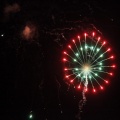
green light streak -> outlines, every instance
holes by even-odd
[[[85,61],[83,53],[83,47],[82,49],[81,45],[82,47],[80,38],[79,36],[79,43],[81,48],[83,60],[84,63]]]
[[[102,55],[103,55],[108,51],[103,52],[98,58],[97,58],[90,64],[92,64],[98,60],[101,56]]]
[[[91,83],[93,90],[94,88],[94,87],[93,83],[91,79],[89,79]],[[91,78],[92,78],[92,77],[91,76]]]
[[[91,49],[90,56],[91,56],[95,55],[94,54],[94,51],[96,48],[99,41],[98,39],[95,45],[95,48],[94,46],[92,51]],[[90,61],[90,57],[89,57],[88,61]]]
[[[71,56],[69,54],[65,54],[68,56],[75,62],[80,63],[78,64],[82,66],[82,64],[76,60]],[[71,62],[67,60],[67,61],[71,63]]]
[[[80,52],[75,42],[74,43],[76,48],[79,54],[80,54]],[[81,61],[81,63],[83,63],[81,59],[80,56],[79,58]]]
[[[97,82],[100,87],[101,85],[100,84],[94,76],[92,74],[92,78]],[[96,73],[91,72],[94,74]]]
[[[107,72],[99,70],[92,70],[95,71],[104,73],[109,74],[109,72]]]
[[[71,48],[70,48],[74,54],[76,57],[75,51]],[[80,59],[81,63],[79,63],[81,66],[82,62],[82,61],[80,57],[79,56],[79,61]],[[78,52],[79,52],[79,51],[78,50]]]

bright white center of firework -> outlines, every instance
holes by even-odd
[[[90,65],[86,64],[82,66],[84,67],[82,69],[85,75],[89,74],[91,69]]]

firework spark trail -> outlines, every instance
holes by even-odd
[[[60,92],[61,85],[57,78],[55,78],[57,83],[58,88],[57,86],[58,90],[58,99],[60,111],[61,115],[63,113],[61,103],[59,92]]]
[[[84,103],[85,101],[86,103],[86,98],[85,93],[87,90],[88,82],[87,75],[86,78],[84,85],[84,88],[82,94]]]
[[[83,108],[86,103],[87,99],[86,100],[86,95],[85,94],[87,90],[88,83],[87,76],[84,84],[84,87],[82,93],[82,100],[80,100],[78,105],[79,109],[79,111],[76,117],[79,119],[77,120],[81,120],[81,115]]]

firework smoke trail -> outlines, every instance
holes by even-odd
[[[77,115],[78,120],[81,120],[81,115],[83,108],[86,103],[87,100],[85,94],[87,90],[88,82],[87,77],[86,75],[86,79],[84,83],[84,87],[82,93],[82,100],[80,100],[78,105],[79,109],[79,111]]]

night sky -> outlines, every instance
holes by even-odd
[[[102,91],[94,94],[88,91],[86,94],[87,101],[82,110],[81,116],[81,120],[119,120],[120,96],[120,86],[119,68],[120,56],[120,13],[119,3],[113,2],[108,1],[108,2],[97,0],[90,1],[84,0],[39,0],[1,0],[0,3],[0,94],[0,100],[1,98],[0,107],[2,116],[1,116],[0,120],[31,120],[78,120],[77,115],[79,111],[78,106],[79,101],[82,99],[82,92],[75,89],[67,84],[64,79],[62,57],[62,53],[65,47],[69,42],[73,38],[77,35],[85,31],[95,30],[100,33],[107,41],[111,45],[115,55],[115,59],[116,65],[115,74],[110,81],[109,85]],[[32,118],[29,116],[32,115]]]

